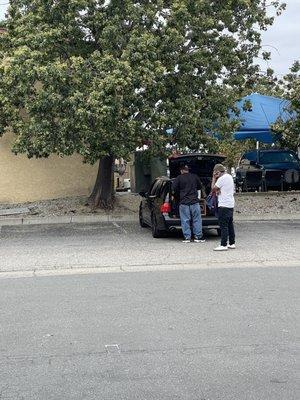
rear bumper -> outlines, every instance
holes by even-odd
[[[167,217],[165,214],[164,218],[165,222],[166,230],[171,231],[177,230],[181,230],[181,223],[179,218],[172,218],[167,215]],[[207,217],[202,217],[202,225],[203,229],[219,229],[219,224],[218,220],[219,219],[214,216],[205,216]]]

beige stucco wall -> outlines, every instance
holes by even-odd
[[[14,137],[10,134],[6,134],[0,140],[0,203],[15,203],[40,200],[60,198],[71,196],[88,195],[94,184],[97,172],[97,165],[92,166],[82,163],[82,158],[78,155],[62,158],[56,156],[52,156],[48,159],[29,159],[23,155],[14,155],[10,149]]]

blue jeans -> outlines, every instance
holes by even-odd
[[[195,204],[189,205],[180,204],[179,209],[180,216],[182,229],[185,239],[191,239],[192,234],[191,229],[191,221],[192,225],[193,233],[196,238],[202,238],[202,224],[200,204],[195,202]]]

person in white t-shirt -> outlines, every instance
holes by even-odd
[[[212,191],[216,192],[218,197],[218,213],[219,223],[221,231],[221,244],[213,249],[216,251],[222,251],[230,249],[235,249],[235,233],[233,221],[233,215],[235,202],[234,197],[234,182],[232,176],[226,172],[226,168],[221,164],[216,164],[213,171],[212,186],[211,184]]]

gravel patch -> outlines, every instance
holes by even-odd
[[[243,215],[256,216],[268,214],[300,214],[300,192],[285,192],[281,193],[269,192],[267,193],[239,193],[235,195],[236,202],[235,213]],[[87,203],[87,197],[80,196],[78,197],[73,197],[17,204],[0,204],[0,209],[8,209],[26,207],[30,209],[30,215],[34,215],[42,217],[80,215],[107,215],[106,211],[99,209],[93,210]],[[140,196],[136,194],[126,193],[116,193],[115,206],[113,213],[117,215],[132,214],[136,214],[141,200]]]
[[[235,211],[237,214],[250,215],[255,215],[278,214],[278,215],[285,214],[283,215],[292,214],[300,214],[300,192],[295,192],[273,193],[258,193],[244,194],[244,193],[236,195],[236,204]]]

